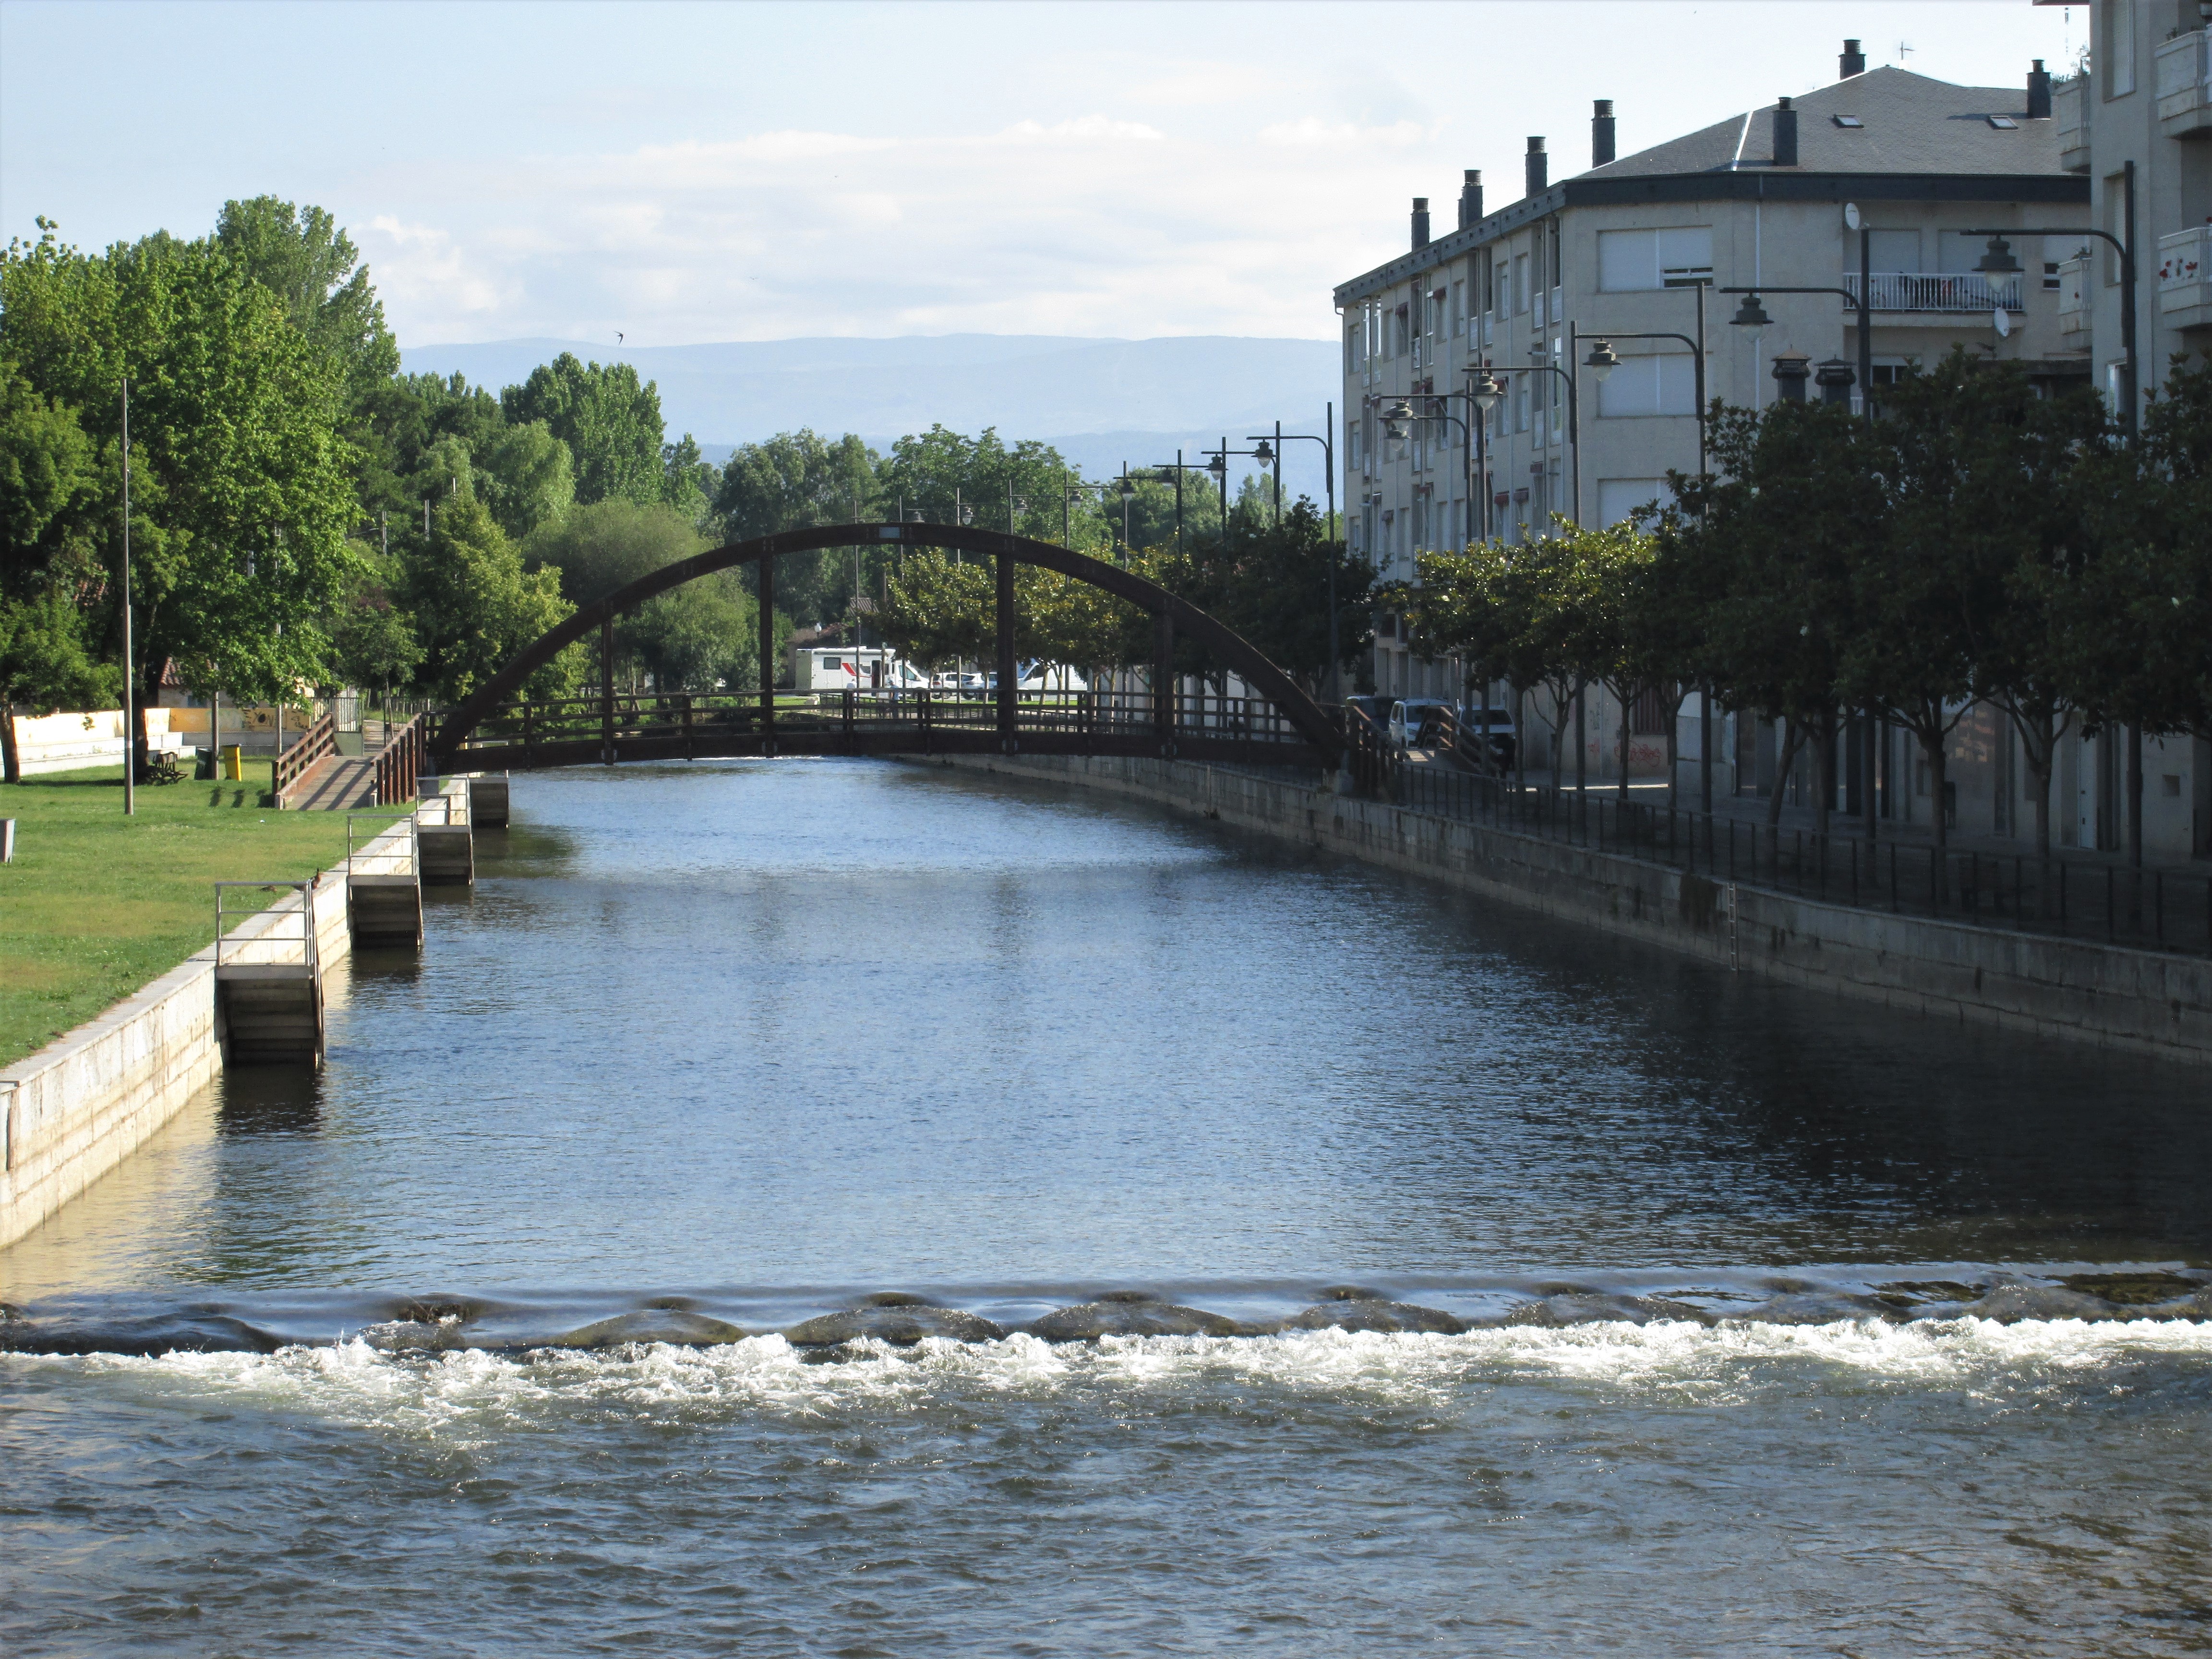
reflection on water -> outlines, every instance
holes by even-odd
[[[457,1651],[500,1649],[526,1596],[538,1646],[774,1652],[1285,1650],[2169,1652],[2206,1644],[2211,1325],[2176,1316],[2212,1264],[2212,1133],[2202,1073],[1811,997],[1141,810],[933,769],[823,761],[580,772],[515,781],[516,826],[480,836],[477,890],[432,891],[424,951],[356,956],[335,989],[325,1073],[237,1072],[151,1146],[0,1261],[17,1332],[223,1331],[245,1353],[0,1356],[0,1445],[13,1515],[36,1520],[0,1630],[21,1651],[198,1645],[211,1624],[254,1651],[343,1619],[435,1607]],[[1065,1304],[1133,1288],[1267,1331],[1347,1282],[1477,1327],[1458,1336],[1310,1332],[1049,1345],[1018,1332]],[[988,1343],[799,1349],[771,1334],[696,1350],[649,1343],[571,1353],[532,1346],[652,1314],[773,1334],[885,1290],[921,1293],[1018,1333]]]

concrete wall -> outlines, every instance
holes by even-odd
[[[216,989],[213,944],[95,1018],[0,1073],[0,1247],[21,1237],[131,1153],[176,1114],[223,1068],[222,1032]],[[341,864],[321,875],[308,896],[320,963],[325,970],[350,947],[344,865]],[[270,939],[255,960],[299,959],[299,896],[240,923],[233,939]]]
[[[1736,969],[1945,1018],[1976,1020],[2162,1056],[2212,1062],[2212,959],[2137,951],[1826,904],[1357,798],[1185,763],[1122,758],[939,757],[933,763],[1094,787],[1200,814],[1242,829],[1340,854],[1690,954]]]

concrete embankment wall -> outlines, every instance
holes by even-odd
[[[1097,788],[1219,819],[1223,823],[1440,882],[1453,888],[1694,955],[1722,966],[1948,1018],[1971,1019],[2166,1057],[2212,1062],[2212,959],[2144,951],[1832,905],[1369,800],[1187,763],[1127,758],[939,757],[933,763]]]
[[[212,944],[182,964],[37,1053],[0,1071],[0,1247],[21,1237],[134,1151],[178,1113],[224,1066],[222,1018],[216,986],[216,951]],[[320,963],[325,971],[351,949],[345,866],[342,863],[320,875],[307,896]],[[256,960],[295,959],[304,948],[297,915],[303,896],[295,894],[240,923],[229,937],[240,940],[269,938]]]

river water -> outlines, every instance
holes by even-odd
[[[512,830],[480,835],[474,892],[432,892],[422,952],[361,954],[334,981],[326,1070],[239,1072],[0,1264],[0,1640],[7,1653],[1461,1654],[2161,1654],[2212,1651],[2212,1137],[2204,1073],[1819,999],[1096,797],[931,769],[817,760],[519,776]]]

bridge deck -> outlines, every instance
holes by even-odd
[[[1087,694],[1024,702],[1008,730],[993,706],[971,699],[862,691],[779,697],[769,713],[756,694],[650,694],[510,705],[486,717],[452,757],[454,770],[501,771],[637,761],[816,755],[1000,754],[1169,757],[1218,763],[1320,768],[1328,758],[1266,704],[1255,700],[1213,697],[1179,699],[1171,718],[1157,721],[1141,698],[1097,699]]]

